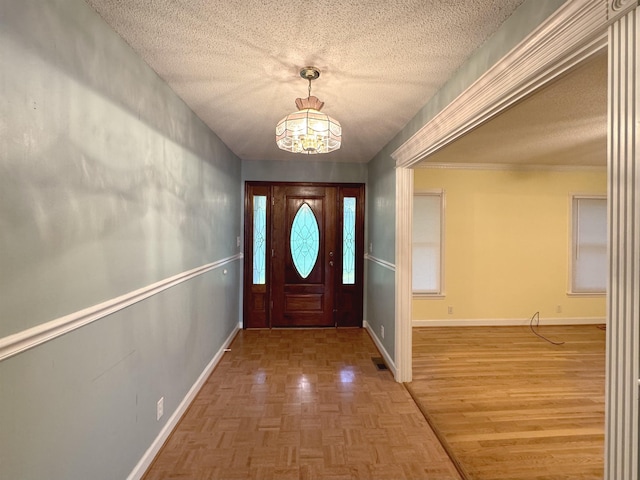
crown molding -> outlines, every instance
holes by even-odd
[[[607,26],[613,19],[610,12],[614,12],[616,17],[634,6],[627,0],[615,0],[607,3],[603,0],[572,0],[561,6],[548,20],[542,24],[461,94],[402,145],[391,154],[398,167],[410,168],[541,87],[605,48],[607,44]]]
[[[413,169],[440,169],[463,170],[511,171],[547,171],[570,172],[606,172],[606,165],[600,166],[570,165],[552,165],[524,164],[520,165],[516,164],[465,163],[437,163],[423,162],[416,165]]]

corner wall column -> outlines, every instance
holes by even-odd
[[[640,9],[637,1],[615,0],[609,2],[609,19],[614,19],[609,28],[609,130],[608,154],[609,280],[607,302],[607,402],[605,456],[605,480],[639,480],[639,452],[640,324],[640,73]]]
[[[410,382],[412,378],[412,315],[411,311],[412,295],[412,227],[413,203],[413,170],[408,168],[396,167],[396,214],[395,261],[396,267],[395,282],[396,286],[395,303],[395,350],[396,382]]]

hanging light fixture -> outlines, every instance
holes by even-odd
[[[338,121],[320,111],[324,104],[316,97],[311,95],[311,81],[319,78],[320,72],[316,67],[306,67],[300,70],[300,76],[309,81],[308,95],[306,99],[297,98],[295,102],[298,111],[284,117],[276,126],[276,142],[279,148],[293,153],[314,154],[327,153],[339,149],[341,145],[341,126]]]

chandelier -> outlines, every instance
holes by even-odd
[[[319,78],[320,72],[316,67],[306,67],[300,70],[300,76],[309,82],[307,99],[297,98],[295,102],[298,111],[288,115],[278,122],[276,129],[276,143],[280,149],[295,153],[310,154],[327,153],[339,149],[341,145],[341,126],[338,121],[320,111],[324,104],[316,97],[311,95],[311,81]]]

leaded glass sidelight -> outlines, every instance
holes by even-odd
[[[254,196],[253,199],[253,285],[263,285],[266,281],[266,227],[266,196]]]
[[[318,257],[319,249],[319,229],[317,221],[313,212],[307,203],[303,203],[295,215],[291,229],[290,238],[290,246],[293,263],[299,274],[303,278],[307,278],[315,266]]]
[[[356,197],[344,197],[343,214],[343,264],[342,280],[343,284],[355,284],[355,228],[356,206]]]

